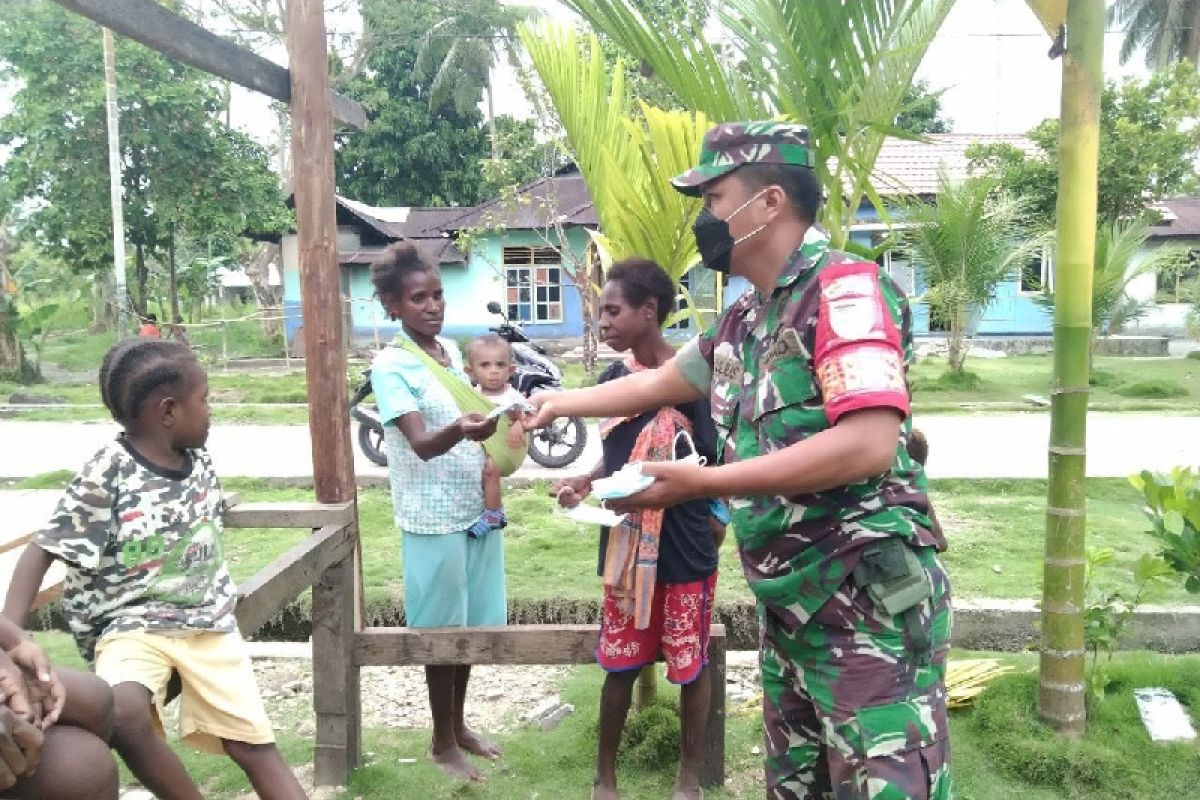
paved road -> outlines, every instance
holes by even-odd
[[[925,415],[917,420],[930,441],[929,475],[934,478],[1039,478],[1047,474],[1048,413],[991,415]],[[1121,477],[1144,468],[1165,469],[1178,464],[1200,464],[1200,417],[1141,414],[1092,414],[1089,419],[1088,476]],[[0,477],[24,477],[60,469],[75,470],[118,429],[110,423],[27,422],[0,420]],[[227,476],[270,477],[299,477],[311,475],[311,453],[307,426],[219,425],[212,429],[209,445],[218,473]],[[584,454],[574,466],[559,470],[547,470],[527,460],[517,475],[532,478],[562,475],[595,463],[600,453],[598,434],[592,425]],[[356,470],[363,475],[385,476],[387,471],[368,463],[355,446]]]
[[[918,421],[930,441],[929,475],[934,478],[1036,478],[1046,476],[1049,414],[925,416]],[[1089,419],[1088,476],[1121,477],[1144,468],[1167,469],[1178,464],[1200,464],[1200,417],[1123,414],[1093,414]],[[24,477],[61,469],[76,470],[94,451],[117,432],[115,424],[102,423],[23,422],[0,420],[0,477]],[[227,476],[270,477],[310,477],[311,454],[307,426],[214,426],[209,445],[218,473]],[[48,514],[58,496],[56,491],[0,492],[0,539],[26,531]],[[584,455],[573,467],[548,471],[529,460],[516,475],[533,478],[572,474],[599,459],[599,438],[593,425]],[[367,462],[355,447],[356,468],[361,475],[386,476],[386,471]]]

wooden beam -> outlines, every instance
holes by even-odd
[[[292,87],[288,70],[199,26],[151,0],[53,0],[63,7],[163,54],[175,61],[197,68],[283,102],[290,102]],[[338,121],[358,129],[366,128],[367,116],[360,103],[342,95],[331,94],[332,112]],[[320,51],[324,56],[326,48],[323,40]]]
[[[279,557],[240,587],[236,615],[243,635],[250,635],[275,616],[287,603],[318,582],[322,573],[332,565],[347,558],[353,551],[355,543],[353,526],[331,525],[320,529]]]
[[[594,661],[599,629],[594,625],[521,625],[515,626],[458,628],[366,628],[355,636],[354,662],[357,666],[464,664],[528,665],[589,663]],[[719,641],[724,653],[725,628],[721,625],[712,625],[710,639],[714,645]]]
[[[723,626],[713,625],[708,650],[709,659],[705,679],[710,681],[711,690],[699,776],[701,785],[707,787],[723,786],[725,781],[725,736],[727,717],[726,684],[727,660],[727,642]],[[719,627],[720,635],[715,634]]]
[[[244,502],[226,511],[224,522],[225,528],[296,528],[311,529],[329,526],[341,526],[353,524],[355,520],[353,504],[349,502],[327,503],[281,502],[277,503],[257,502]]]

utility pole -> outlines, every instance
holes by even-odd
[[[123,214],[122,169],[120,154],[114,39],[111,30],[105,26],[103,34],[104,70],[105,76],[109,171],[110,175],[110,197],[113,232],[114,282],[114,300],[118,338],[130,332],[127,318],[128,306],[125,267],[125,248]]]

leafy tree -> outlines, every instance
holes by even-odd
[[[430,206],[473,205],[486,198],[481,162],[490,153],[478,110],[472,107],[459,112],[450,101],[430,110],[431,84],[417,80],[415,70],[422,35],[440,19],[438,9],[430,3],[416,0],[369,0],[363,4],[364,34],[378,41],[367,58],[363,72],[348,83],[345,90],[364,105],[370,118],[366,130],[339,134],[336,156],[336,175],[340,191],[366,203],[388,206]]]
[[[1021,202],[996,191],[997,181],[988,177],[974,177],[957,184],[952,183],[944,172],[940,175],[936,204],[914,201],[907,205],[905,219],[912,225],[901,233],[900,239],[921,265],[928,287],[925,297],[932,315],[944,323],[949,331],[948,363],[951,373],[962,373],[973,316],[984,309],[993,300],[998,286],[1012,271],[1013,265],[1038,246],[1035,242],[1021,242],[1023,210]]]
[[[1109,23],[1127,25],[1120,52],[1120,62],[1125,65],[1136,50],[1144,48],[1146,64],[1154,69],[1163,69],[1177,61],[1187,59],[1193,66],[1200,62],[1200,0],[1117,0],[1108,10]]]
[[[924,80],[916,80],[908,87],[901,102],[901,108],[895,119],[895,128],[916,135],[931,133],[946,133],[950,131],[951,120],[942,117],[941,113],[940,92],[930,92],[928,82]]]
[[[126,238],[133,252],[133,302],[138,312],[145,313],[151,269],[158,262],[173,274],[175,249],[182,237],[224,235],[231,240],[248,227],[271,231],[286,223],[286,212],[262,148],[218,120],[220,92],[213,81],[138,44],[121,40],[117,44],[118,93],[121,117],[121,152]],[[17,0],[0,9],[0,39],[7,43],[0,76],[18,83],[10,113],[0,120],[0,143],[12,147],[2,201],[23,203],[32,210],[21,227],[48,255],[60,258],[79,273],[105,280],[113,262],[100,30],[97,26],[48,2]]]
[[[1179,193],[1196,181],[1195,162],[1200,153],[1200,76],[1192,66],[1182,62],[1169,69],[1156,73],[1144,82],[1131,78],[1119,84],[1108,82],[1103,90],[1100,121],[1098,217],[1108,223],[1141,215],[1153,201]],[[975,145],[967,151],[973,165],[997,175],[1004,190],[1027,200],[1036,219],[1045,227],[1052,226],[1057,202],[1059,153],[1059,121],[1047,119],[1028,133],[1039,151],[1031,156],[1009,144]]]

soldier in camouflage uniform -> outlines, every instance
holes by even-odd
[[[813,171],[807,129],[787,123],[759,122],[718,125],[705,136],[699,165],[673,181],[680,191],[706,200],[694,228],[701,259],[711,269],[745,276],[755,287],[731,306],[712,327],[661,368],[591,389],[546,397],[533,426],[566,415],[630,413],[708,394],[723,447],[722,466],[703,470],[684,464],[646,465],[656,484],[625,502],[627,507],[664,506],[708,495],[732,495],[733,524],[746,577],[757,599],[760,628],[768,798],[943,799],[951,796],[944,673],[950,634],[950,584],[935,552],[923,469],[906,453],[910,405],[906,371],[912,357],[910,308],[901,290],[877,265],[831,249],[813,225],[821,193]]]

